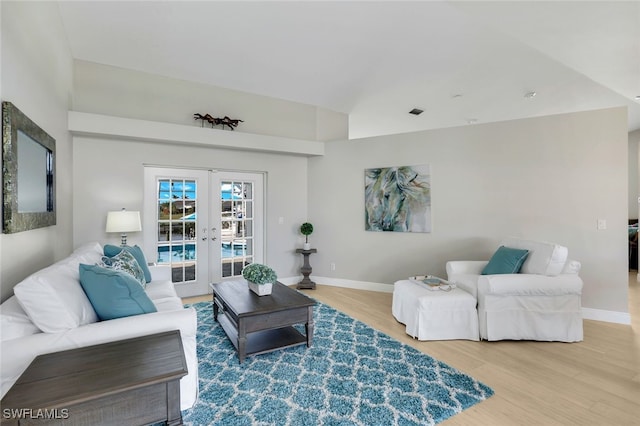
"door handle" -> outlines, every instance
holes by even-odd
[[[212,229],[212,236],[211,240],[214,241],[217,239],[215,235],[216,228],[214,226]]]
[[[207,228],[203,228],[203,232],[202,241],[206,241],[207,239]]]

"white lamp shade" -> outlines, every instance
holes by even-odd
[[[106,233],[115,232],[121,233],[141,231],[141,227],[140,212],[136,211],[127,211],[124,210],[120,211],[112,211],[108,212],[106,227]]]

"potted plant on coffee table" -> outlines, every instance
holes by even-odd
[[[272,291],[272,286],[277,280],[277,276],[274,270],[264,264],[253,263],[243,267],[242,274],[248,283],[249,289],[259,296],[270,295]]]
[[[310,249],[310,244],[308,241],[308,236],[313,233],[313,226],[310,222],[306,222],[302,224],[300,228],[300,232],[304,235],[305,235],[305,242],[303,247],[305,251]]]

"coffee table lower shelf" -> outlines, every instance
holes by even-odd
[[[307,337],[291,326],[253,332],[247,334],[247,338],[245,356],[265,353],[285,348],[301,345],[307,343]],[[228,337],[238,352],[238,333],[231,321],[226,315],[221,313],[217,319],[219,323],[223,328]]]

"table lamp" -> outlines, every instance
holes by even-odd
[[[127,232],[137,232],[141,231],[140,211],[126,211],[124,208],[120,211],[112,211],[108,212],[106,226],[106,233],[114,233],[118,232],[121,233],[121,246],[126,246]]]

